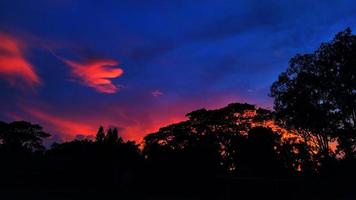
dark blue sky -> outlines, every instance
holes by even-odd
[[[317,48],[321,42],[329,41],[338,32],[348,27],[356,29],[356,3],[352,1],[253,1],[183,1],[134,1],[72,1],[68,0],[54,1],[29,1],[1,0],[0,5],[0,49],[0,120],[9,121],[23,119],[41,124],[55,135],[54,139],[67,138],[80,134],[87,135],[94,134],[99,125],[119,127],[123,136],[128,139],[137,139],[161,126],[184,119],[184,114],[192,110],[204,107],[211,108],[222,106],[234,101],[247,102],[264,107],[272,107],[272,101],[268,96],[269,86],[288,65],[288,60],[297,53],[308,53]]]

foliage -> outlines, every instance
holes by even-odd
[[[236,173],[242,176],[246,175],[243,171],[248,168],[252,169],[254,164],[244,159],[251,156],[256,160],[257,154],[265,155],[258,158],[267,161],[263,159],[270,160],[270,163],[278,162],[278,166],[287,168],[290,163],[281,164],[282,160],[287,161],[287,156],[291,156],[292,152],[281,154],[287,150],[282,150],[283,146],[280,135],[267,128],[257,127],[272,119],[272,112],[262,109],[257,109],[254,105],[235,103],[220,109],[212,110],[200,109],[187,114],[189,120],[162,128],[158,132],[145,136],[145,142],[144,153],[148,159],[154,159],[163,153],[170,157],[197,149],[207,149],[205,150],[200,150],[200,154],[195,156],[200,158],[209,157],[212,168],[210,170],[210,174],[227,174]],[[259,133],[265,134],[266,136],[275,137],[274,139],[266,137],[258,137]],[[251,141],[265,140],[266,143],[253,142]],[[253,155],[253,150],[257,150],[256,155]],[[270,151],[270,154],[263,154]],[[275,159],[279,156],[282,159]]]
[[[0,135],[1,147],[5,149],[9,148],[12,150],[18,150],[37,151],[44,150],[44,147],[42,143],[42,140],[49,137],[51,135],[43,131],[41,126],[27,122],[23,121],[16,121],[11,123],[0,122]]]
[[[324,43],[314,52],[310,54],[297,55],[291,59],[288,69],[280,75],[277,81],[272,84],[271,91],[271,96],[275,98],[274,107],[278,118],[288,127],[304,130],[304,133],[313,134],[317,138],[320,151],[324,156],[328,156],[330,143],[337,138],[340,146],[346,155],[352,157],[356,149],[356,114],[356,36],[352,35],[350,29],[346,29],[345,31],[338,33],[330,43]]]

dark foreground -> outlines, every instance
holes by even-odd
[[[43,184],[37,185],[3,185],[0,190],[1,194],[1,199],[6,200],[18,199],[39,200],[54,199],[52,200],[89,199],[162,199],[183,199],[191,200],[204,199],[216,199],[220,200],[241,199],[332,199],[351,200],[356,199],[356,190],[351,180],[340,180],[336,179],[332,180],[322,179],[305,180],[301,179],[297,180],[239,179],[234,179],[226,180],[220,179],[213,182],[198,183],[201,185],[196,185],[182,182],[178,185],[167,184],[154,182],[150,184],[136,183],[134,185],[123,187],[111,187],[107,185],[73,185],[69,180],[68,184],[58,185]],[[344,182],[339,185],[340,181]]]

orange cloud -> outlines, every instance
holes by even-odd
[[[19,80],[26,84],[30,86],[35,86],[41,83],[40,79],[36,73],[33,67],[25,58],[23,54],[24,45],[18,40],[6,34],[0,33],[0,76],[9,82],[11,85],[15,85]]]
[[[114,60],[92,60],[88,62],[82,63],[72,61],[65,59],[61,59],[72,68],[72,74],[80,79],[83,84],[96,89],[98,92],[105,93],[114,93],[118,91],[118,86],[114,85],[111,79],[118,78],[123,74],[123,69],[116,67],[119,63]]]

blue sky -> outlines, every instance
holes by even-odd
[[[54,135],[55,140],[65,139],[79,135],[93,135],[99,125],[119,127],[123,138],[139,140],[144,134],[151,132],[164,125],[182,120],[187,112],[204,107],[211,108],[219,107],[235,101],[248,102],[259,106],[272,108],[272,99],[268,97],[269,86],[288,65],[288,60],[296,54],[312,52],[323,42],[330,41],[336,33],[348,27],[356,29],[356,3],[352,1],[226,1],[159,1],[72,1],[68,0],[56,1],[37,1],[1,0],[0,5],[0,39],[16,45],[17,52],[8,45],[0,46],[0,87],[1,94],[0,105],[0,120],[8,121],[17,120],[26,120],[41,124]],[[9,61],[9,52],[22,61],[14,63]],[[94,73],[105,74],[100,79]],[[20,64],[21,72],[14,70]]]

